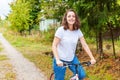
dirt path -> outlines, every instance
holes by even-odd
[[[7,57],[11,59],[10,60],[12,64],[12,65],[14,68],[16,72],[17,77],[16,75],[17,80],[46,80],[45,76],[43,74],[33,63],[29,61],[25,58],[24,58],[20,52],[19,52],[9,44],[9,42],[3,37],[1,33],[0,34],[0,41],[4,48],[6,52]]]

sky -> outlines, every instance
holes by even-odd
[[[8,3],[10,3],[15,0],[0,0],[0,17],[3,19],[5,19],[5,15],[6,17],[10,11],[10,7]]]

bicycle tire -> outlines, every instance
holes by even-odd
[[[53,72],[50,76],[50,79],[48,80],[54,80],[54,74]]]

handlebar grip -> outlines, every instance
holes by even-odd
[[[83,65],[90,66],[91,64],[91,62],[89,61],[85,62],[82,62],[81,65]]]
[[[87,63],[87,66],[90,66],[91,64],[91,62],[89,60]]]
[[[63,61],[63,66],[68,66],[68,64],[64,62]]]

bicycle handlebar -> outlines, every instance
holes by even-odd
[[[63,66],[67,67],[68,66],[73,65],[78,66],[79,65],[83,65],[90,66],[91,64],[91,62],[89,61],[85,62],[84,62],[77,64],[75,64],[63,62]]]
[[[91,65],[91,62],[89,61],[85,62],[82,62],[81,65],[82,65],[86,64],[84,65],[89,66]]]

